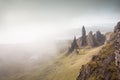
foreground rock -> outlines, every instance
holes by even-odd
[[[115,56],[116,66],[118,66],[120,69],[120,23],[119,21],[115,28],[114,32],[116,33],[115,46],[115,51],[114,54],[115,52]]]

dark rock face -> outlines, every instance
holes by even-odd
[[[114,32],[118,32],[120,29],[120,23],[119,21],[115,27]]]
[[[105,34],[105,39],[106,37],[105,42],[106,45],[108,43],[112,41],[110,40],[113,34],[113,32],[109,32]]]
[[[77,43],[79,47],[79,48],[83,46],[81,46],[82,42],[82,37],[80,37],[77,39]]]
[[[95,41],[94,37],[92,33],[92,32],[91,30],[88,34],[87,38],[87,42],[88,46],[94,47],[95,45]]]
[[[100,31],[97,31],[95,35],[94,36],[95,40],[97,44],[97,45],[101,45],[104,44],[105,40],[105,36],[103,34],[102,35]]]
[[[116,66],[118,66],[120,69],[120,23],[119,21],[115,28],[114,32],[116,33],[115,46],[115,51],[114,54],[115,52],[115,56]]]
[[[86,31],[84,26],[83,25],[82,32],[82,36],[81,40],[82,38],[81,42],[81,46],[86,46]]]
[[[74,39],[72,43],[70,49],[69,47],[68,53],[70,53],[74,51],[74,50],[78,48],[78,46],[77,41],[75,36]]]

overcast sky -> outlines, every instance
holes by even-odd
[[[77,28],[81,28],[83,24],[84,25],[91,28],[91,26],[95,27],[96,26],[104,27],[104,26],[112,28],[120,19],[120,0],[0,0],[0,43],[21,43],[32,42],[38,40],[44,40],[57,39],[61,37],[64,37],[69,35],[69,31],[73,30]],[[76,33],[75,33],[70,36],[76,35]]]

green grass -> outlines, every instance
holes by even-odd
[[[119,76],[117,72],[118,68],[117,66],[116,68],[114,56],[115,55],[114,52],[114,43],[112,42],[108,44],[107,44],[104,46],[103,46],[101,50],[100,50],[98,55],[93,57],[91,61],[82,67],[81,70],[82,74],[80,74],[78,79],[76,80],[83,80],[83,77],[85,78],[84,80],[105,80],[106,76],[109,80],[119,80]],[[86,74],[86,71],[90,71],[90,73],[88,74]],[[91,76],[86,76],[89,75]]]
[[[81,49],[79,53],[80,54],[73,53],[75,54],[71,54],[67,56],[64,54],[59,54],[59,56],[62,56],[53,62],[48,62],[47,64],[41,65],[43,66],[39,68],[38,66],[38,68],[31,71],[23,74],[18,74],[17,76],[17,74],[11,77],[12,78],[8,80],[76,80],[77,77],[79,73],[79,71],[82,65],[83,65],[89,62],[93,55],[96,55],[101,48],[102,47],[97,47],[99,48],[87,49]]]

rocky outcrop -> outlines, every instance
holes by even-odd
[[[112,41],[110,41],[110,40],[113,34],[113,32],[107,32],[105,35],[105,44],[106,44]]]
[[[91,30],[88,34],[87,38],[87,42],[88,46],[94,47],[96,45],[95,42],[95,40],[92,32]]]
[[[79,48],[78,47],[77,41],[75,36],[74,39],[72,43],[70,49],[69,47],[68,53],[70,53],[74,51],[74,50]]]
[[[93,56],[90,62],[85,65],[84,65],[81,67],[79,75],[76,80],[120,80],[120,63],[119,65],[120,61],[120,24],[119,22],[115,28],[114,33],[111,34],[109,41],[109,43],[106,43],[106,44],[100,51],[98,55]]]
[[[97,45],[101,45],[104,44],[105,40],[105,36],[103,34],[102,35],[100,31],[96,31],[96,33],[94,35],[95,40]]]
[[[86,46],[95,47],[103,45],[105,41],[105,35],[101,34],[101,32],[99,31],[95,31],[97,32],[93,35],[92,31],[89,32],[87,36],[86,35],[85,27],[83,25],[82,32],[82,37],[79,38],[77,42],[79,47],[85,47]],[[83,46],[83,44],[84,44],[84,45]]]
[[[91,47],[94,47],[99,46],[104,44],[105,40],[105,36],[103,34],[102,35],[100,31],[98,31],[93,35],[92,31],[91,30],[88,34],[87,39],[87,45]]]
[[[84,26],[83,25],[82,31],[82,35],[81,42],[81,46],[86,46],[87,43],[86,38],[86,31]]]
[[[114,54],[115,52],[115,57],[116,67],[117,65],[120,69],[120,23],[119,21],[115,28],[114,32],[116,33],[115,46],[115,51]]]
[[[120,23],[119,21],[115,27],[114,32],[117,33],[120,29]]]
[[[94,47],[103,45],[105,41],[105,35],[101,34],[101,32],[99,31],[95,31],[97,32],[93,35],[92,31],[89,32],[87,36],[86,35],[86,31],[84,26],[83,25],[82,32],[82,37],[79,38],[77,42],[79,47],[83,47],[87,46]]]
[[[103,45],[105,41],[105,36],[103,34],[102,35],[100,31],[98,31],[93,35],[92,31],[89,32],[87,36],[86,33],[86,31],[84,25],[82,28],[82,36],[78,38],[74,44],[74,46],[78,46],[77,49],[78,47],[81,48],[88,46],[91,47],[95,47]],[[68,54],[70,52],[71,53],[73,51],[75,51],[73,50],[77,48],[72,46],[73,44],[72,42],[70,49],[69,47]],[[74,42],[74,41],[73,40],[73,42]]]

